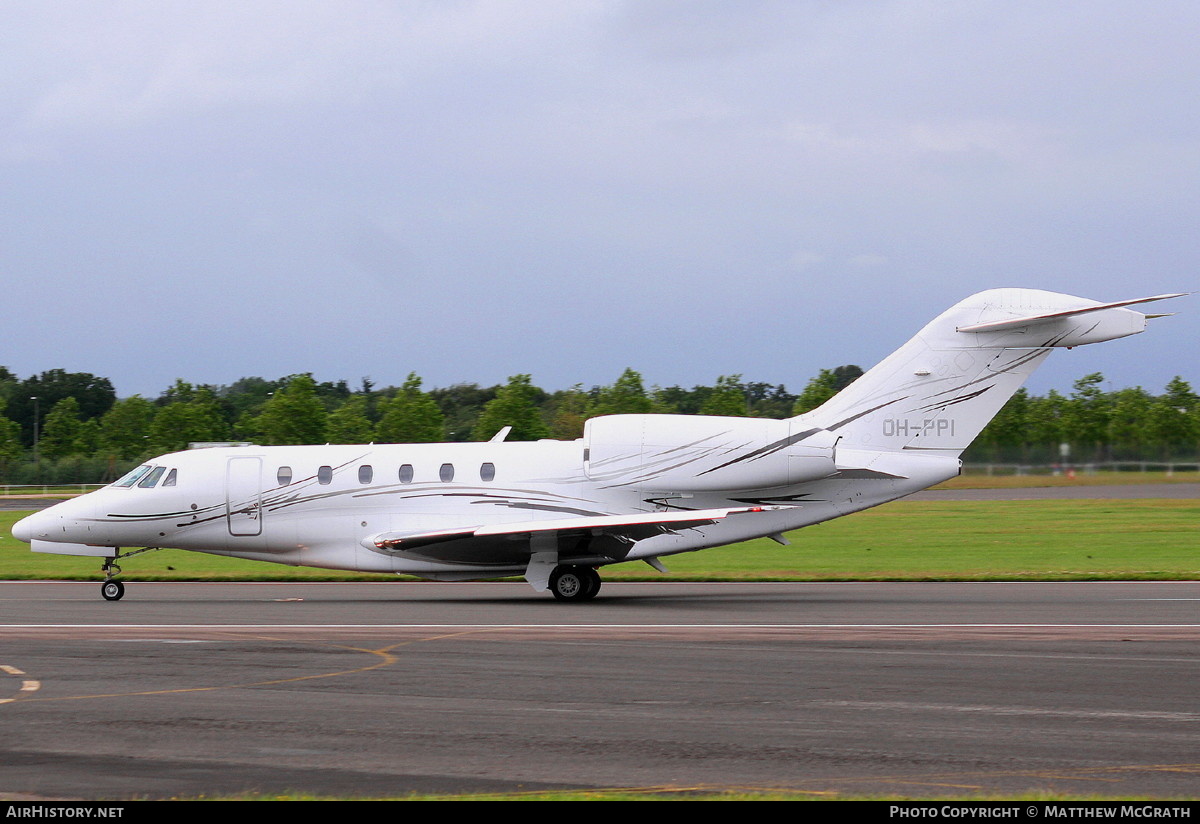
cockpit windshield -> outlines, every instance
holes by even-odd
[[[152,471],[143,477],[137,485],[141,488],[150,488],[156,485],[156,484],[166,470],[166,467],[160,466],[152,469]]]
[[[131,487],[144,475],[151,470],[151,465],[142,465],[129,472],[124,476],[113,483],[112,486],[117,487]]]
[[[166,477],[162,484],[163,487],[176,486],[177,476],[177,468],[171,468],[168,473],[168,468],[164,466],[155,466],[147,464],[138,467],[131,471],[110,485],[116,487],[129,488],[135,486],[142,488],[154,488],[166,472]]]

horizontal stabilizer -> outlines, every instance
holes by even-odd
[[[1049,322],[1068,317],[1105,310],[1184,296],[1189,293],[1174,293],[1108,303],[1098,304],[1072,309],[975,324],[957,327],[957,332],[983,332],[1009,330]]]
[[[765,507],[758,506],[718,509],[579,517],[526,522],[493,524],[458,529],[408,534],[393,532],[380,534],[364,541],[364,545],[382,549],[406,550],[450,541],[476,538],[519,537],[535,533],[554,532],[565,534],[590,532],[597,535],[605,534],[635,541],[673,530],[710,525],[730,516],[792,508],[780,506]]]

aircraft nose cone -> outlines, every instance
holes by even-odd
[[[35,525],[34,522],[37,517],[37,514],[26,517],[15,523],[12,529],[12,533],[13,537],[20,541],[27,543],[31,542],[33,538]]]

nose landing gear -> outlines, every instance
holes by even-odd
[[[105,559],[101,570],[105,577],[101,590],[102,597],[109,601],[116,601],[121,599],[126,591],[123,582],[114,579],[122,572],[121,567],[117,564],[117,560],[148,552],[156,551],[159,547],[148,547],[128,552],[122,553],[119,547],[114,549],[116,554]]]
[[[105,559],[102,569],[106,576],[101,589],[102,597],[109,601],[117,601],[123,597],[125,589],[123,582],[114,580],[115,576],[121,574],[121,567],[115,563],[116,557]]]

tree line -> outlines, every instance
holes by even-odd
[[[863,373],[856,365],[821,370],[795,395],[782,384],[743,381],[742,375],[720,376],[712,386],[646,388],[640,373],[628,368],[610,385],[547,391],[534,385],[529,374],[514,375],[504,384],[485,388],[467,383],[425,390],[420,377],[411,373],[400,387],[378,387],[365,377],[356,389],[345,381],[319,382],[306,373],[270,380],[249,376],[226,386],[196,385],[180,380],[152,400],[137,395],[119,399],[108,378],[54,369],[23,380],[0,366],[0,480],[6,483],[102,482],[155,455],[182,449],[195,442],[247,441],[265,445],[340,443],[394,443],[487,440],[504,426],[512,426],[509,440],[570,439],[580,437],[587,418],[622,413],[700,414],[784,418],[816,408]],[[1137,388],[1104,391],[1100,373],[1078,379],[1070,395],[1017,393],[963,458],[967,460],[1058,461],[1062,444],[1070,444],[1072,460],[1195,459],[1200,432],[1200,401],[1187,382],[1177,376],[1159,396]]]

